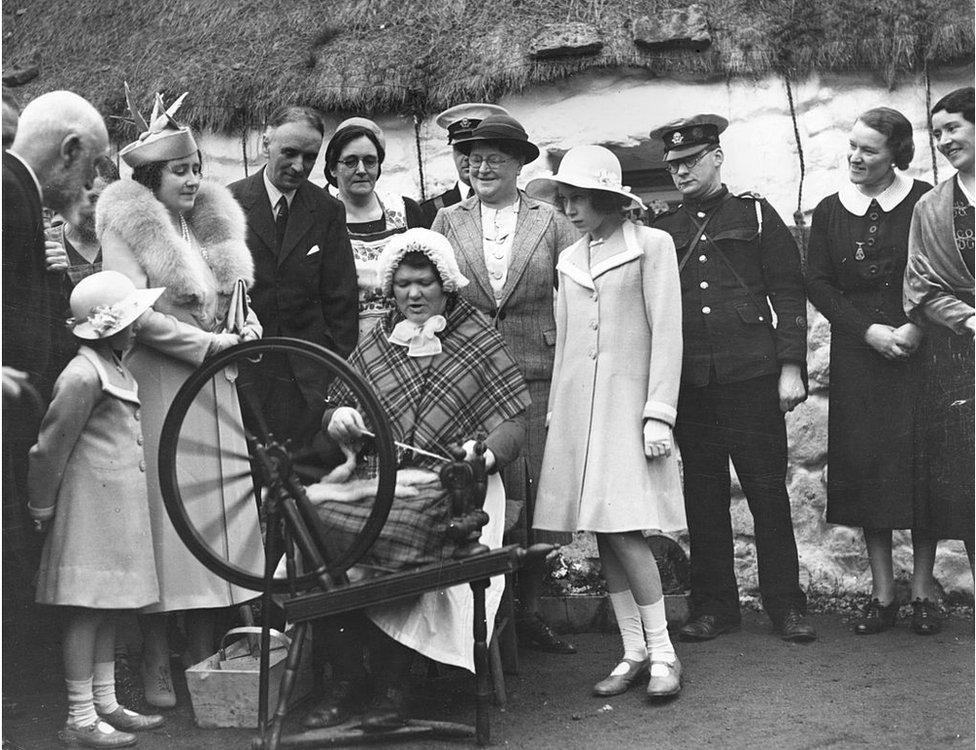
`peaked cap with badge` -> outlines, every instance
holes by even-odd
[[[652,130],[648,137],[659,138],[664,142],[664,161],[676,160],[697,154],[711,146],[719,144],[719,136],[729,125],[729,121],[719,115],[709,114],[699,114],[690,117],[678,119]]]
[[[498,114],[505,115],[509,114],[504,108],[498,105],[483,103],[463,103],[442,111],[435,119],[435,123],[448,132],[448,144],[452,145],[461,139],[468,138],[485,117]]]

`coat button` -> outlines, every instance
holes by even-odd
[[[142,446],[144,442],[144,439],[142,435],[139,435],[136,440],[137,444],[138,445]]]
[[[139,469],[141,472],[145,472],[146,468],[145,461],[143,460],[139,462]]]
[[[590,296],[591,300],[596,301],[598,300],[598,296],[597,292],[594,291]]]
[[[138,421],[140,420],[140,412],[137,408],[134,412],[134,416],[133,414],[135,420]]]
[[[591,320],[589,323],[591,329],[596,330],[598,329],[598,322],[595,320]]]
[[[878,228],[876,225],[871,225],[869,228],[869,233],[872,234],[876,233]]]
[[[698,218],[703,218],[706,216],[705,212],[700,211],[696,213]]]
[[[704,253],[698,257],[699,262],[704,263],[707,261],[707,257]]]
[[[702,234],[700,240],[703,241],[707,241],[707,236],[704,234]]]
[[[597,358],[597,354],[596,350],[591,349],[588,354],[590,358],[595,360]]]
[[[710,284],[706,281],[702,281],[699,285],[701,289],[708,289]]]
[[[507,314],[505,311],[501,311],[497,316],[499,320],[505,320],[507,316]]]
[[[711,313],[711,309],[709,306],[706,306],[702,307],[701,312],[706,315],[710,314]]]

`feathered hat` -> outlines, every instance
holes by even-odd
[[[149,163],[184,158],[198,152],[198,147],[189,128],[176,122],[174,116],[183,102],[188,93],[183,94],[167,109],[160,94],[156,94],[152,114],[148,123],[140,114],[133,104],[128,84],[125,82],[125,95],[127,104],[136,126],[142,130],[138,139],[121,149],[120,156],[129,166],[134,168]]]

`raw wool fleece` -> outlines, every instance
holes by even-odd
[[[205,269],[208,264],[216,278],[219,292],[223,297],[232,294],[237,279],[243,279],[249,288],[254,284],[254,263],[245,241],[246,223],[243,211],[228,190],[217,183],[203,182],[200,186],[193,209],[183,215],[207,260],[194,249],[189,248],[173,225],[167,210],[148,188],[131,179],[123,179],[109,185],[102,193],[96,206],[96,233],[100,240],[106,230],[117,233],[124,239],[146,272],[152,286],[166,286],[167,296],[184,304],[205,299],[206,291],[200,280],[206,277]]]

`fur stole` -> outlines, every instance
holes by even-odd
[[[122,179],[106,187],[96,204],[96,231],[99,238],[108,230],[121,236],[146,272],[152,286],[165,286],[175,299],[205,299],[207,292],[203,274],[208,264],[215,277],[219,294],[230,295],[239,277],[250,287],[254,279],[254,263],[245,239],[246,223],[243,211],[226,188],[216,183],[204,181],[200,186],[193,209],[184,216],[206,259],[186,246],[179,232],[173,226],[167,211],[148,188],[131,179]]]

